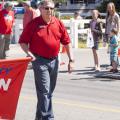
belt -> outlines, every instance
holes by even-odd
[[[57,58],[57,56],[48,58],[35,54],[33,55],[37,58],[41,58],[49,60],[53,60]]]

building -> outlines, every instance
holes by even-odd
[[[80,10],[78,11],[85,13],[89,11],[90,10],[94,9],[98,6],[104,1],[102,0],[67,0],[67,2],[66,3],[61,5],[59,8],[60,11],[69,12],[70,12],[78,10],[76,11]]]

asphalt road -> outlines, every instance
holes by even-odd
[[[72,74],[68,74],[67,71],[67,60],[66,55],[62,56],[66,64],[60,67],[58,79],[56,88],[54,93],[53,100],[53,105],[55,116],[55,120],[120,120],[120,94],[119,96],[120,90],[120,80],[110,79],[97,78],[93,77],[97,74],[96,72],[92,70],[93,64],[92,54],[90,49],[74,49],[75,62],[75,66],[74,70]],[[34,82],[34,78],[32,70],[27,70],[23,83],[16,113],[16,117],[15,120],[34,120],[35,115],[36,103],[36,94]],[[100,58],[100,62],[102,67],[102,71],[106,71],[106,67],[109,63],[109,58],[107,54],[106,53],[106,49],[100,49],[99,52]],[[8,57],[12,58],[14,57],[18,58],[19,57],[24,57],[25,55],[21,50],[18,45],[12,45],[11,48],[10,52],[8,53]]]

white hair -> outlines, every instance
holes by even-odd
[[[42,0],[39,4],[38,6],[40,7],[46,5],[50,3],[50,5],[51,3],[54,8],[55,4],[54,4],[53,0]]]

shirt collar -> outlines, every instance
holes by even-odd
[[[50,23],[48,24],[54,24],[55,20],[55,19],[54,15],[51,19]],[[47,24],[43,19],[41,15],[40,17],[41,19],[44,24]]]

